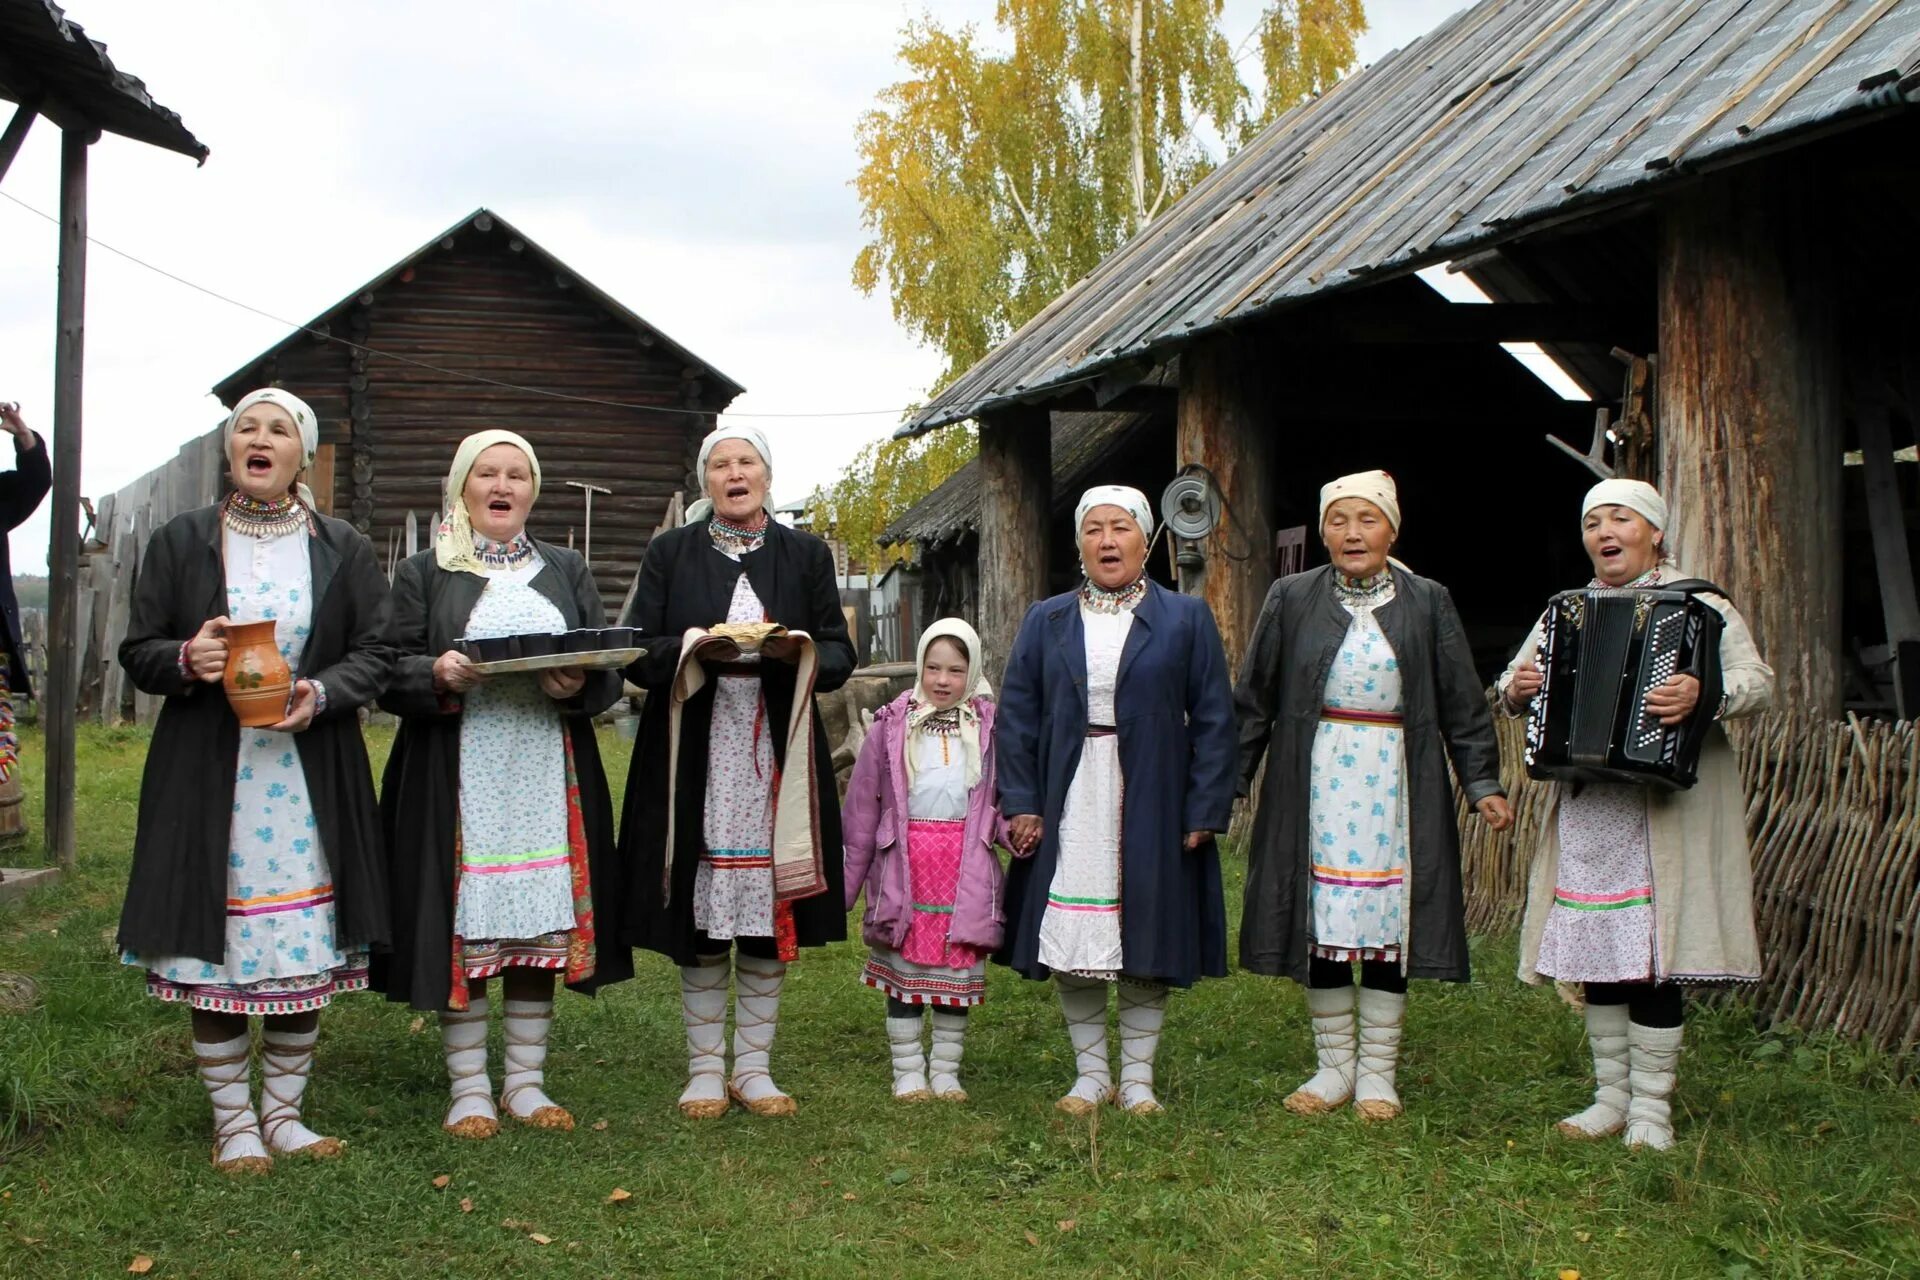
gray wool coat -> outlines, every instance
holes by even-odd
[[[1271,587],[1255,628],[1235,693],[1240,735],[1240,790],[1249,793],[1264,756],[1267,768],[1250,839],[1239,960],[1248,971],[1306,982],[1311,942],[1309,805],[1311,754],[1329,672],[1352,619],[1335,597],[1330,565],[1281,579]],[[1466,982],[1469,970],[1455,805],[1448,772],[1449,757],[1470,802],[1501,793],[1498,744],[1483,686],[1475,673],[1460,617],[1445,587],[1396,566],[1396,597],[1373,613],[1397,658],[1403,680],[1405,765],[1410,827],[1410,912],[1403,956],[1408,977]]]

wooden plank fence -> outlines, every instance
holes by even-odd
[[[1772,713],[1737,726],[1753,856],[1755,910],[1765,970],[1753,1003],[1762,1016],[1867,1042],[1907,1059],[1920,1047],[1920,738],[1911,722],[1816,721]],[[1498,718],[1504,779],[1518,819],[1510,832],[1494,834],[1480,821],[1468,821],[1464,798],[1459,798],[1468,926],[1475,933],[1503,932],[1516,926],[1524,903],[1527,874],[1542,820],[1544,788],[1526,778],[1522,758],[1524,721]]]

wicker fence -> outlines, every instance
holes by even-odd
[[[1738,726],[1754,867],[1755,912],[1766,973],[1755,1003],[1761,1013],[1812,1029],[1829,1029],[1906,1057],[1920,1044],[1920,752],[1913,724],[1872,721],[1808,721],[1770,714]],[[1498,720],[1506,782],[1518,816],[1513,830],[1496,835],[1461,809],[1468,923],[1477,932],[1505,930],[1516,923],[1523,904],[1528,864],[1539,835],[1544,789],[1526,778],[1522,764],[1522,721]]]

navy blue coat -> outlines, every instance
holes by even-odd
[[[1122,823],[1122,946],[1126,974],[1182,987],[1226,973],[1226,925],[1217,845],[1210,841],[1191,853],[1182,845],[1188,831],[1227,831],[1235,789],[1236,728],[1226,660],[1214,617],[1204,601],[1150,585],[1134,616],[1121,659],[1116,690],[1116,722],[1125,792]],[[995,741],[999,802],[1004,815],[1042,814],[1045,834],[1033,856],[1014,861],[1006,887],[1007,942],[997,958],[1030,979],[1046,979],[1050,971],[1038,961],[1039,933],[1058,856],[1060,819],[1088,729],[1084,632],[1077,593],[1066,593],[1031,606],[1018,631],[1001,692]]]

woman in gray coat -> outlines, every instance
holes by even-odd
[[[1292,978],[1306,986],[1320,1070],[1284,1103],[1295,1114],[1321,1114],[1350,1102],[1365,1120],[1389,1120],[1402,1113],[1395,1082],[1408,977],[1466,981],[1469,974],[1455,808],[1446,765],[1449,757],[1471,804],[1496,831],[1513,821],[1499,781],[1499,752],[1482,686],[1475,674],[1460,619],[1445,588],[1388,559],[1401,522],[1397,490],[1387,473],[1373,470],[1332,481],[1321,492],[1321,530],[1332,564],[1275,582],[1259,617],[1236,692],[1241,738],[1241,789],[1250,790],[1263,757],[1271,751],[1250,845],[1240,962],[1252,972]],[[1356,960],[1362,971],[1357,995],[1351,970]]]

